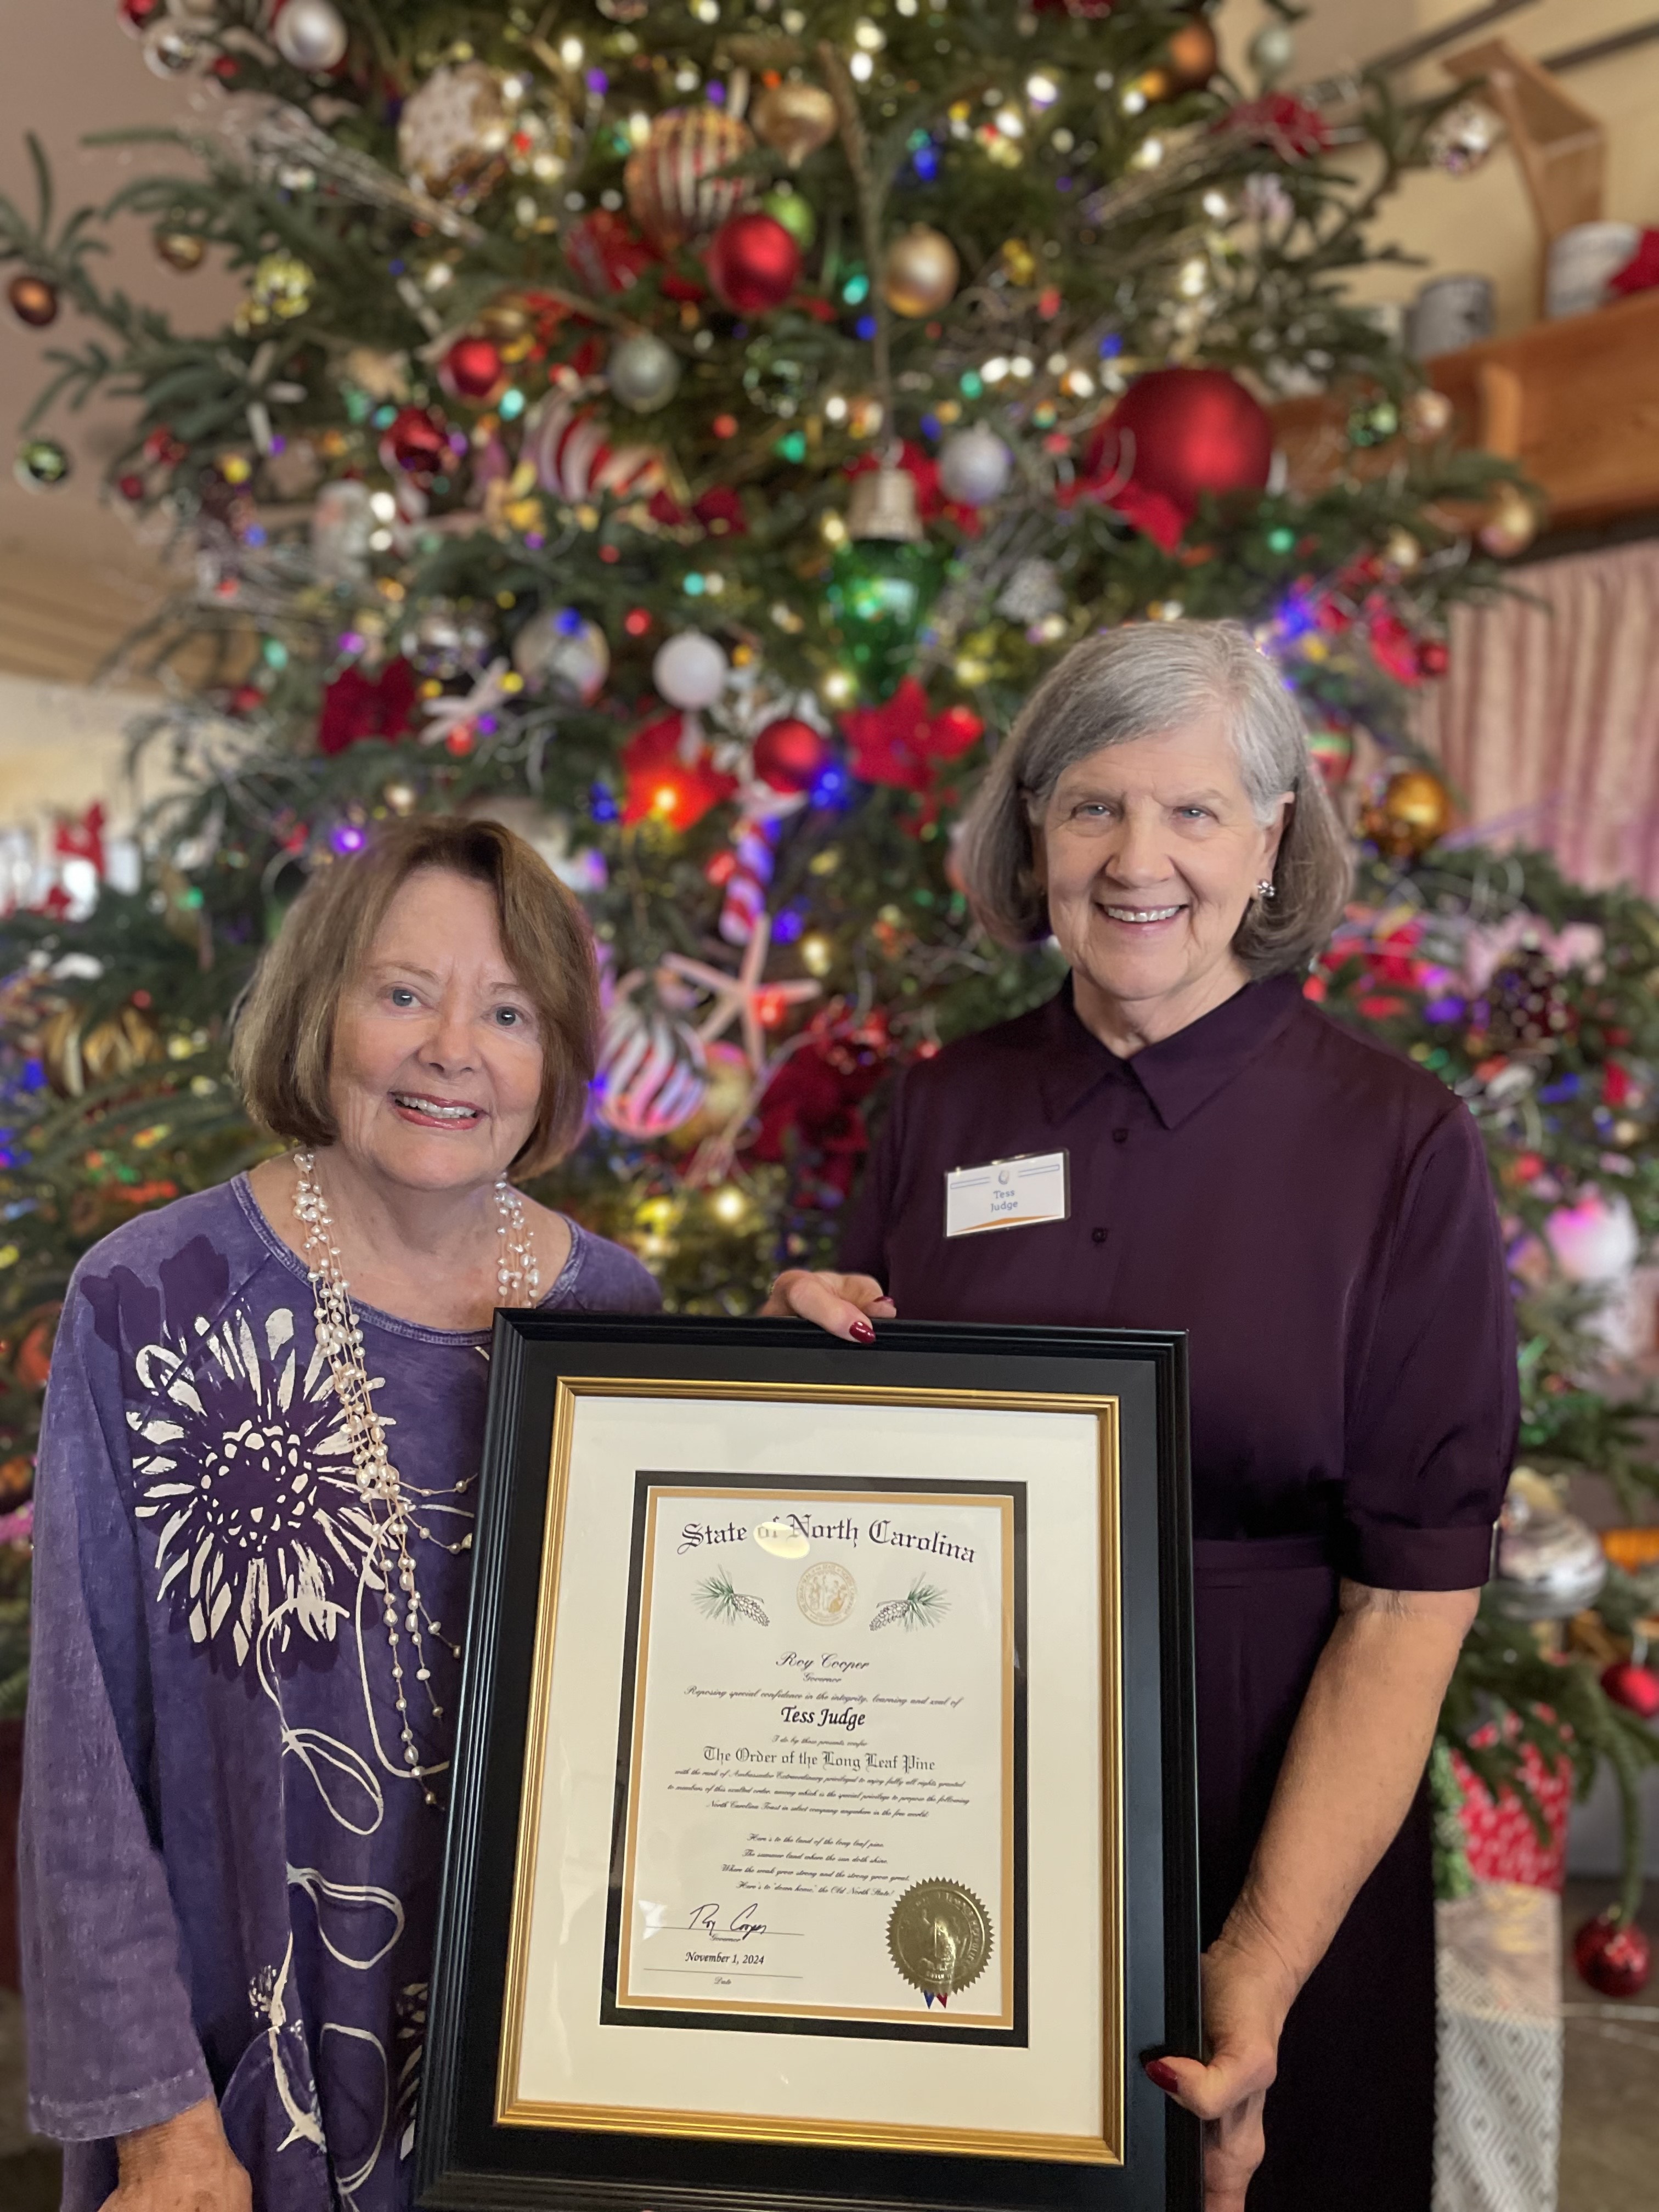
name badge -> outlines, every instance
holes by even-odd
[[[1064,1220],[1069,1212],[1068,1153],[1060,1151],[961,1168],[948,1172],[945,1180],[945,1236],[950,1238],[1000,1228]]]

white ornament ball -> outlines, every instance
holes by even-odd
[[[1585,1285],[1609,1285],[1621,1280],[1635,1265],[1640,1251],[1639,1232],[1628,1202],[1620,1193],[1607,1196],[1592,1191],[1576,1206],[1559,1207],[1548,1215],[1545,1226],[1546,1238],[1560,1272],[1571,1282]]]
[[[602,1035],[593,1097],[596,1113],[607,1125],[626,1136],[644,1139],[661,1135],[689,1121],[702,1104],[708,1085],[707,1060],[703,1046],[690,1028],[660,1012],[648,1014],[628,1000],[619,1000],[608,1012]]]
[[[528,685],[572,703],[589,704],[599,696],[610,672],[611,656],[607,641],[599,627],[570,608],[549,609],[534,616],[518,634],[512,647],[513,665]]]
[[[1284,77],[1295,64],[1296,52],[1294,33],[1287,24],[1274,22],[1263,26],[1250,41],[1248,52],[1249,63],[1263,83],[1270,84]]]
[[[976,508],[995,501],[1006,489],[1012,473],[1013,457],[1008,446],[985,425],[978,424],[947,437],[939,453],[939,479],[941,489],[950,501]]]
[[[331,0],[286,0],[273,26],[272,37],[280,55],[294,67],[314,74],[325,73],[335,68],[345,56],[348,44],[347,27]]]
[[[667,640],[656,653],[653,665],[653,682],[659,694],[671,704],[686,711],[696,711],[712,705],[722,694],[729,679],[730,667],[726,653],[714,640],[698,631],[684,631]]]
[[[1494,1597],[1499,1609],[1511,1619],[1528,1621],[1567,1619],[1590,1605],[1607,1578],[1607,1563],[1601,1541],[1586,1523],[1561,1506],[1546,1480],[1529,1468],[1520,1468],[1512,1474],[1499,1523]]]
[[[672,349],[653,333],[638,331],[619,341],[611,350],[605,371],[609,389],[618,401],[635,413],[647,414],[657,410],[672,398],[681,379],[681,364]]]

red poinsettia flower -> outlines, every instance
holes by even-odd
[[[849,1021],[844,1000],[815,1018],[805,1042],[797,1046],[784,1060],[761,1097],[753,1135],[744,1152],[744,1159],[776,1164],[797,1147],[805,1154],[820,1189],[844,1198],[849,1192],[869,1141],[861,1107],[884,1073],[893,1048],[884,1016],[878,1011],[857,1024]]]
[[[626,778],[623,823],[630,827],[650,818],[679,832],[689,829],[714,806],[733,794],[738,787],[735,778],[717,770],[699,729],[686,715],[676,712],[651,721],[636,732],[622,750],[621,758]]]
[[[418,696],[416,673],[409,661],[398,657],[388,662],[377,676],[370,676],[356,663],[344,669],[325,687],[317,735],[318,750],[325,755],[336,755],[364,738],[393,741],[407,732]]]
[[[890,699],[876,706],[854,709],[841,719],[841,729],[849,746],[851,772],[861,781],[920,792],[927,789],[936,764],[967,750],[983,732],[983,721],[969,708],[958,704],[934,714],[921,685],[914,678],[906,678]]]
[[[1213,126],[1271,149],[1284,162],[1297,161],[1328,149],[1332,142],[1329,128],[1319,112],[1287,94],[1275,92],[1235,106]]]

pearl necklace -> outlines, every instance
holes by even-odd
[[[421,1782],[428,1804],[439,1805],[430,1778],[446,1771],[448,1761],[424,1765],[410,1723],[402,1635],[408,1636],[416,1681],[422,1685],[434,1720],[444,1711],[432,1696],[425,1638],[429,1634],[459,1657],[460,1646],[441,1635],[441,1621],[428,1613],[418,1593],[411,1536],[423,1538],[455,1555],[471,1549],[471,1534],[448,1544],[418,1522],[389,1454],[364,1358],[362,1331],[340,1262],[332,1218],[317,1179],[314,1153],[297,1150],[295,1204],[313,1291],[317,1345],[329,1363],[336,1395],[346,1421],[358,1495],[367,1508],[384,1508],[375,1541],[404,1759],[410,1779]],[[541,1280],[521,1195],[502,1176],[494,1192],[498,1210],[496,1287],[501,1305],[536,1304]]]

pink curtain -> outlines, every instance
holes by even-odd
[[[1595,887],[1624,879],[1659,897],[1659,542],[1644,542],[1610,550],[1565,558],[1514,570],[1519,596],[1480,609],[1459,609],[1451,620],[1449,673],[1424,699],[1421,733],[1468,807],[1468,836],[1499,844],[1524,844],[1550,850],[1570,878]]]

